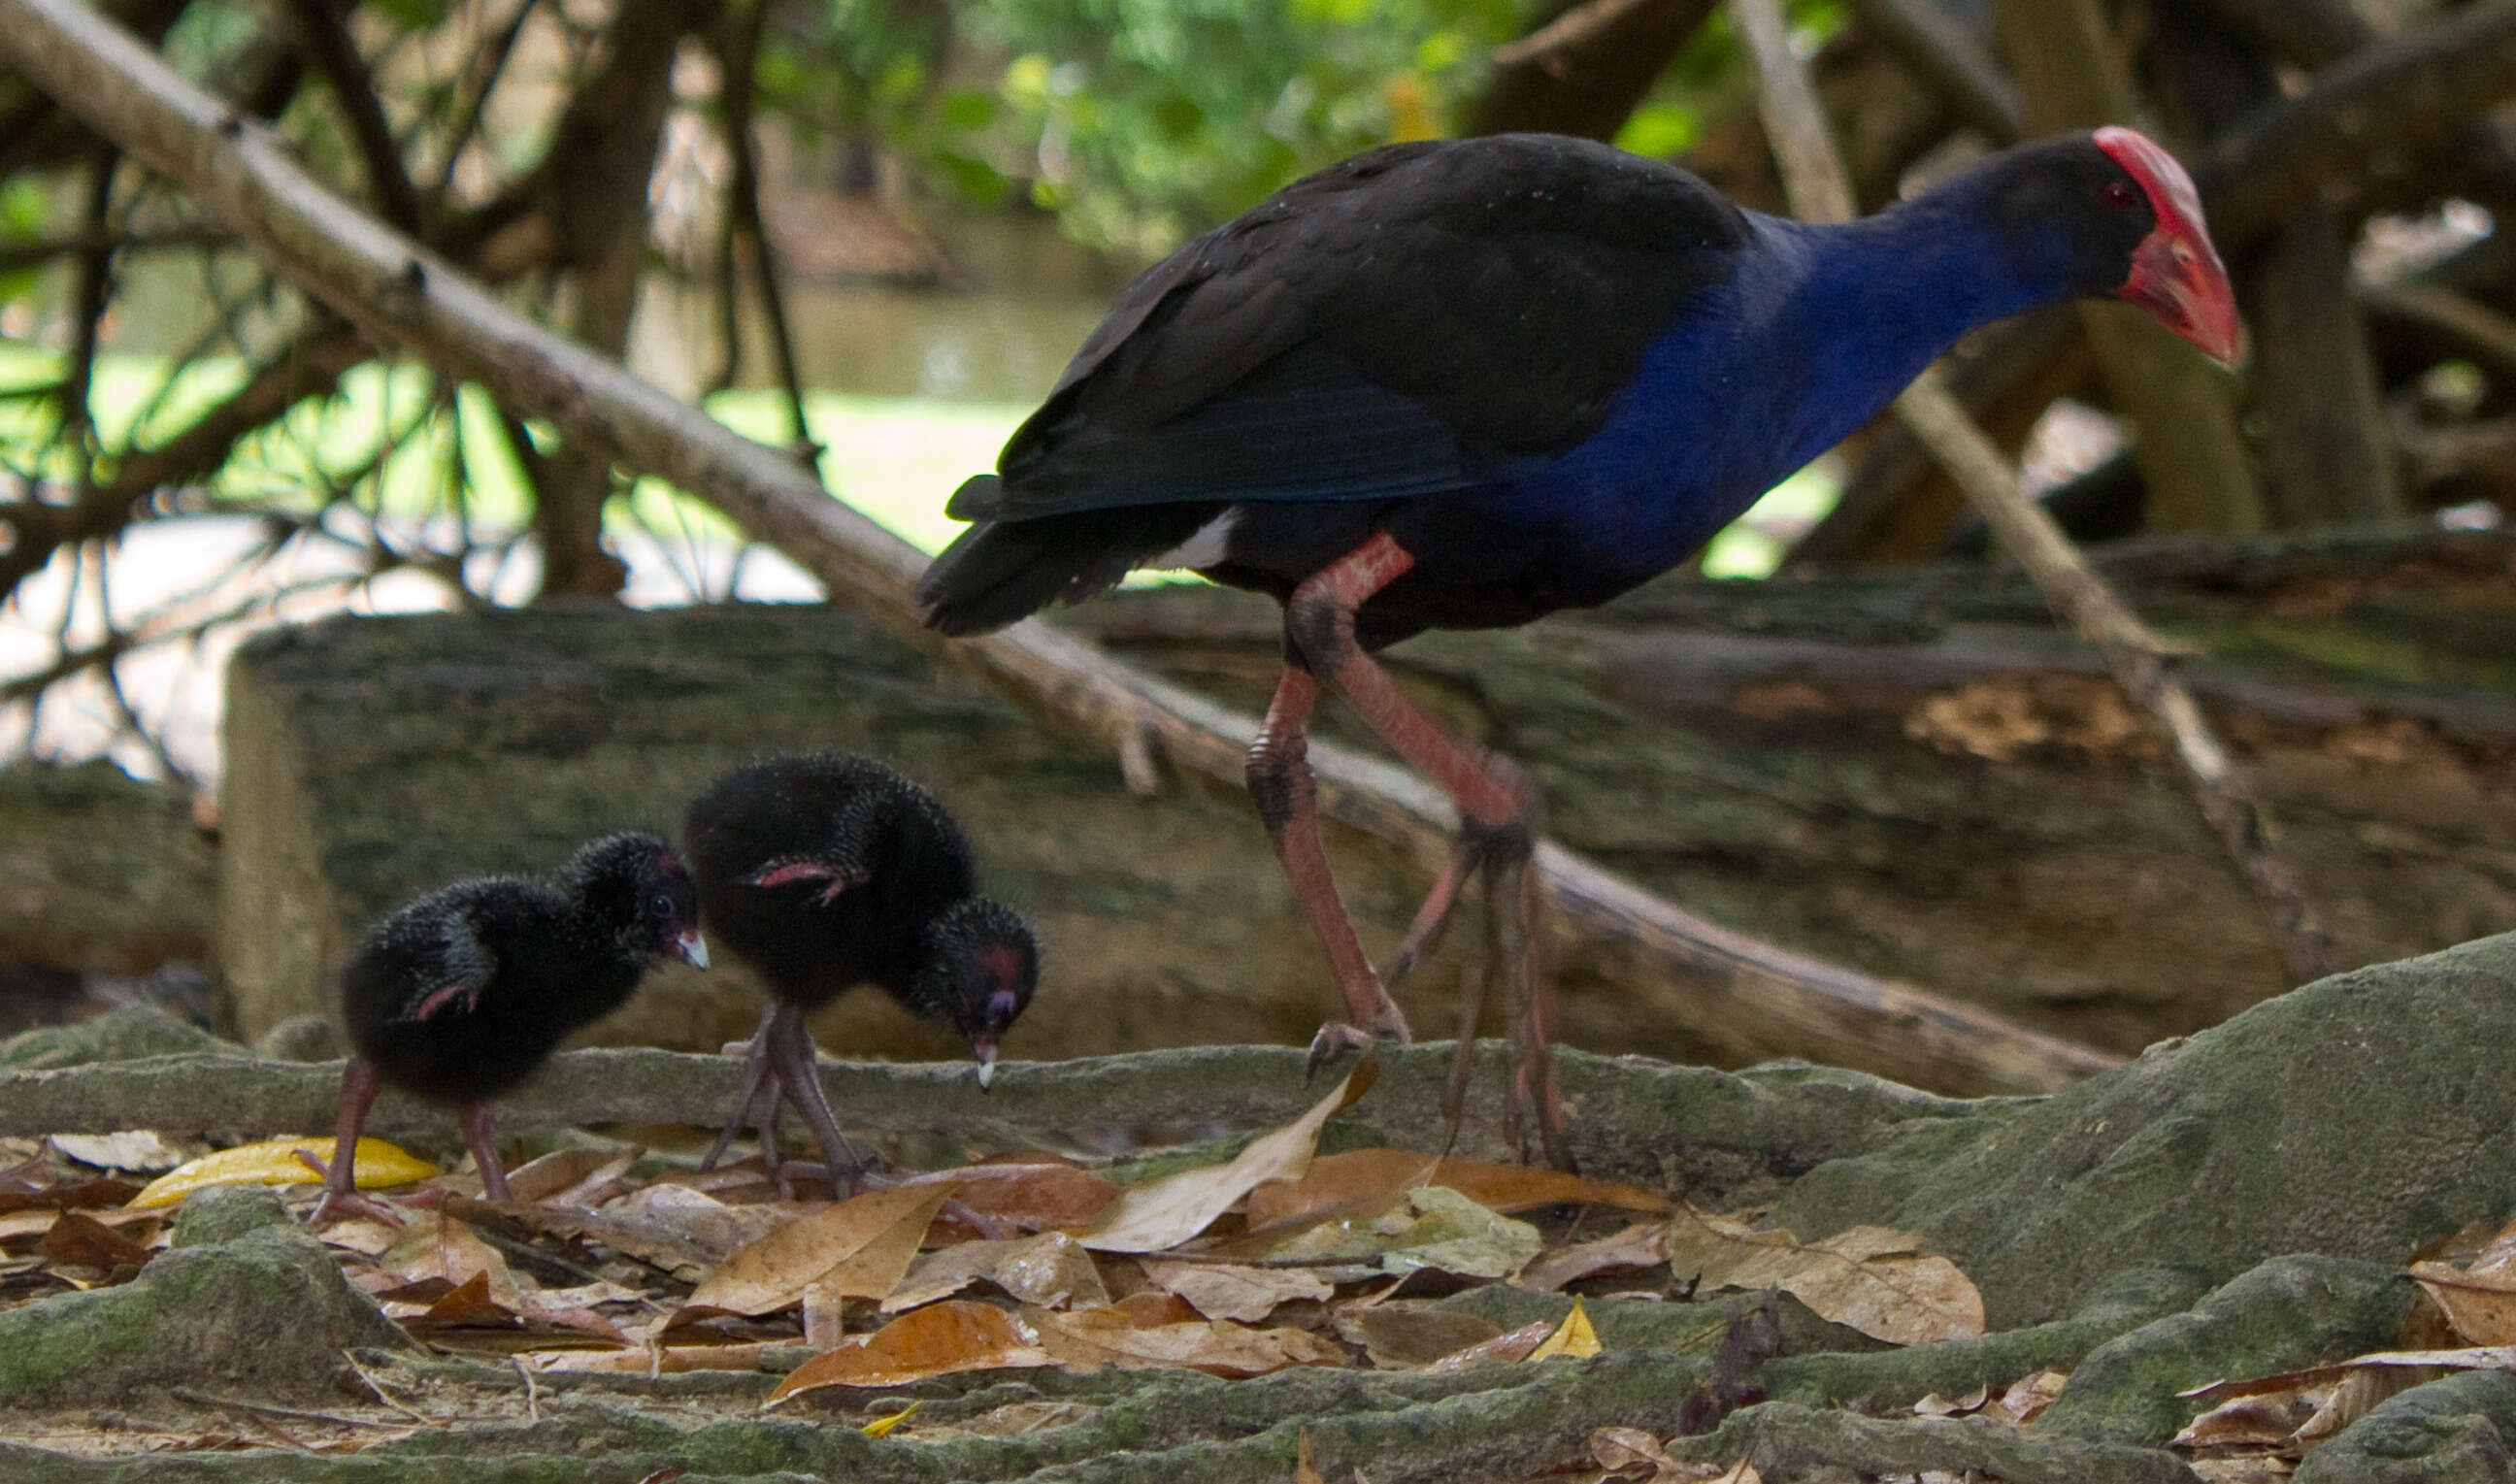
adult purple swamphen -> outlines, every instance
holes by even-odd
[[[1039,954],[1030,928],[1013,909],[976,893],[974,857],[962,830],[934,795],[872,758],[830,752],[767,759],[727,773],[689,806],[685,831],[703,923],[722,946],[756,970],[770,996],[769,1010],[749,1049],[744,1091],[702,1168],[712,1168],[744,1123],[756,1127],[772,1176],[784,1182],[775,1135],[781,1098],[793,1101],[816,1133],[832,1184],[847,1195],[865,1179],[865,1160],[843,1135],[818,1087],[805,1015],[860,984],[877,984],[919,1018],[960,1036],[972,1049],[982,1089],[989,1085],[1000,1039],[1025,1010],[1036,984]]]
[[[652,835],[622,832],[579,848],[552,884],[514,876],[474,879],[447,886],[398,908],[374,925],[343,971],[343,1023],[356,1051],[344,1072],[334,1150],[313,1223],[355,1210],[394,1219],[391,1212],[355,1191],[355,1151],[366,1113],[383,1084],[455,1106],[490,1200],[509,1199],[505,1175],[493,1143],[490,1100],[525,1080],[568,1033],[625,1003],[649,969],[667,952],[705,969],[692,878],[669,845]]]
[[[1398,689],[1372,654],[1427,629],[1502,627],[1607,600],[1674,566],[1790,473],[1863,424],[1963,333],[2000,317],[2081,295],[2128,299],[2223,362],[2239,346],[2235,303],[2187,173],[2137,132],[2112,127],[2018,146],[1874,217],[1818,227],[1740,210],[1683,170],[1577,139],[1526,135],[1387,145],[1312,174],[1137,278],[1002,452],[997,473],[963,483],[947,511],[975,523],[933,562],[917,590],[934,630],[968,636],[1107,589],[1132,568],[1188,569],[1283,603],[1286,668],[1248,758],[1247,780],[1263,821],[1327,955],[1353,1022],[1323,1026],[1314,1057],[1406,1028],[1342,909],[1319,840],[1304,731],[1322,682],[1335,688],[1403,758],[1447,790],[1463,820],[1457,845],[1392,964],[1393,978],[1437,935],[1460,887],[1481,869],[1502,902],[1516,1052],[1511,1137],[1521,1144],[1531,1120],[1558,1163],[1567,1156],[1545,1032],[1545,980],[1533,962],[1532,791],[1519,768],[1447,735]]]

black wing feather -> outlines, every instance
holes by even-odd
[[[1388,145],[1303,179],[1241,218],[1189,245],[1137,279],[1074,357],[1047,401],[1007,443],[994,487],[965,486],[950,509],[967,519],[1023,520],[1087,509],[1168,503],[1397,498],[1472,485],[1552,458],[1595,430],[1649,344],[1693,295],[1725,279],[1746,229],[1739,211],[1687,173],[1591,143],[1542,135]]]

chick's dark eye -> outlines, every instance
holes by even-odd
[[[669,895],[657,894],[650,899],[650,910],[657,920],[670,920],[674,915],[674,907]]]
[[[2108,182],[2102,188],[2101,195],[2107,205],[2118,210],[2126,210],[2138,203],[2138,192],[2126,182],[2117,180]]]

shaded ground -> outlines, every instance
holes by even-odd
[[[2516,1434],[2516,1382],[2501,1371],[2386,1370],[2320,1442],[2166,1446],[2211,1400],[2178,1393],[2389,1349],[2515,1342],[2403,1264],[2468,1222],[2486,1236],[2516,1198],[2516,1085],[2502,1071],[2516,993],[2516,936],[2319,982],[2055,1097],[1949,1101],[1854,1075],[1776,1064],[1740,1075],[1576,1054],[1566,1067],[1585,1171],[1863,1251],[1863,1226],[1900,1227],[1978,1284],[1988,1334],[1894,1344],[1814,1311],[1833,1298],[1716,1294],[1732,1259],[1687,1235],[1711,1217],[1574,1205],[1520,1212],[1553,1262],[1592,1242],[1641,1244],[1641,1255],[1555,1285],[1534,1265],[1516,1282],[1418,1275],[1375,1305],[1454,1338],[1558,1330],[1578,1291],[1601,1346],[1597,1356],[1427,1370],[1338,1328],[1392,1277],[1334,1278],[1332,1300],[1270,1303],[1263,1326],[1311,1335],[1312,1363],[1237,1381],[1171,1369],[998,1370],[810,1390],[763,1410],[779,1378],[815,1355],[811,1311],[711,1321],[716,1354],[747,1369],[648,1374],[536,1370],[500,1351],[561,1343],[413,1316],[397,1332],[359,1291],[375,1261],[316,1246],[259,1189],[195,1196],[131,1282],[18,1302],[0,1318],[0,1394],[22,1422],[0,1462],[11,1480],[644,1480],[668,1467],[715,1478],[1288,1480],[1304,1434],[1324,1479],[1519,1479],[1565,1466],[1603,1479],[1593,1432],[1626,1426],[1659,1439],[1669,1463],[1632,1463],[1614,1478],[1706,1478],[1745,1458],[1769,1480],[1919,1477],[1931,1470],[2011,1481],[2279,1477],[2315,1481],[2488,1479]],[[895,1142],[944,1127],[968,1149],[1015,1148],[1213,1122],[1251,1130],[1287,1121],[1312,1100],[1283,1052],[1217,1049],[1011,1068],[985,1105],[939,1068],[829,1067],[841,1115]],[[254,1059],[126,1014],[98,1022],[156,1060],[81,1061],[90,1027],[12,1043],[0,1091],[0,1135],[150,1124],[170,1133],[268,1134],[326,1110],[331,1066]],[[514,1105],[510,1128],[702,1120],[733,1088],[724,1059],[654,1052],[570,1052]],[[1391,1055],[1381,1082],[1327,1128],[1321,1148],[1435,1147],[1439,1046]],[[545,1285],[642,1263],[588,1230],[552,1247],[560,1197],[524,1218],[451,1205]],[[958,1298],[1056,1332],[1086,1311],[1025,1304],[986,1284]],[[2048,1409],[2022,1426],[1996,1404],[2055,1371],[2066,1376]],[[1249,1258],[1237,1215],[1169,1256]],[[2469,1237],[2444,1290],[2490,1288],[2488,1255]],[[867,1299],[837,1309],[845,1353],[887,1321]],[[1176,1326],[1175,1292],[1111,1299]],[[383,1104],[380,1128],[425,1136],[430,1118]],[[925,1406],[886,1437],[860,1430],[909,1398]],[[1490,1138],[1492,1080],[1485,1079],[1470,1142]],[[26,1298],[37,1263],[14,1257],[10,1292]],[[1132,1162],[1099,1174],[1134,1186],[1158,1170]],[[1145,1262],[1104,1252],[1105,1277]],[[648,1296],[688,1291],[650,1272]]]

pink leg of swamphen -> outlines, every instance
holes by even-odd
[[[1357,609],[1412,566],[1415,558],[1384,531],[1298,585],[1286,605],[1286,632],[1300,663],[1288,668],[1249,760],[1250,786],[1293,884],[1319,932],[1356,1021],[1404,1039],[1405,1024],[1363,954],[1317,845],[1316,787],[1304,754],[1304,728],[1323,678],[1401,757],[1444,790],[1461,813],[1459,841],[1392,965],[1402,972],[1435,942],[1468,878],[1486,873],[1499,917],[1496,944],[1506,985],[1514,1069],[1506,1134],[1526,1157],[1536,1143],[1558,1167],[1572,1165],[1548,1040],[1551,992],[1538,962],[1540,896],[1528,867],[1534,847],[1534,791],[1518,766],[1451,737],[1405,693],[1355,638]],[[1314,1046],[1314,1059],[1363,1040],[1355,1026],[1330,1023]],[[1461,1076],[1454,1074],[1450,1115],[1456,1118]],[[1460,1073],[1472,1051],[1462,1034]]]

